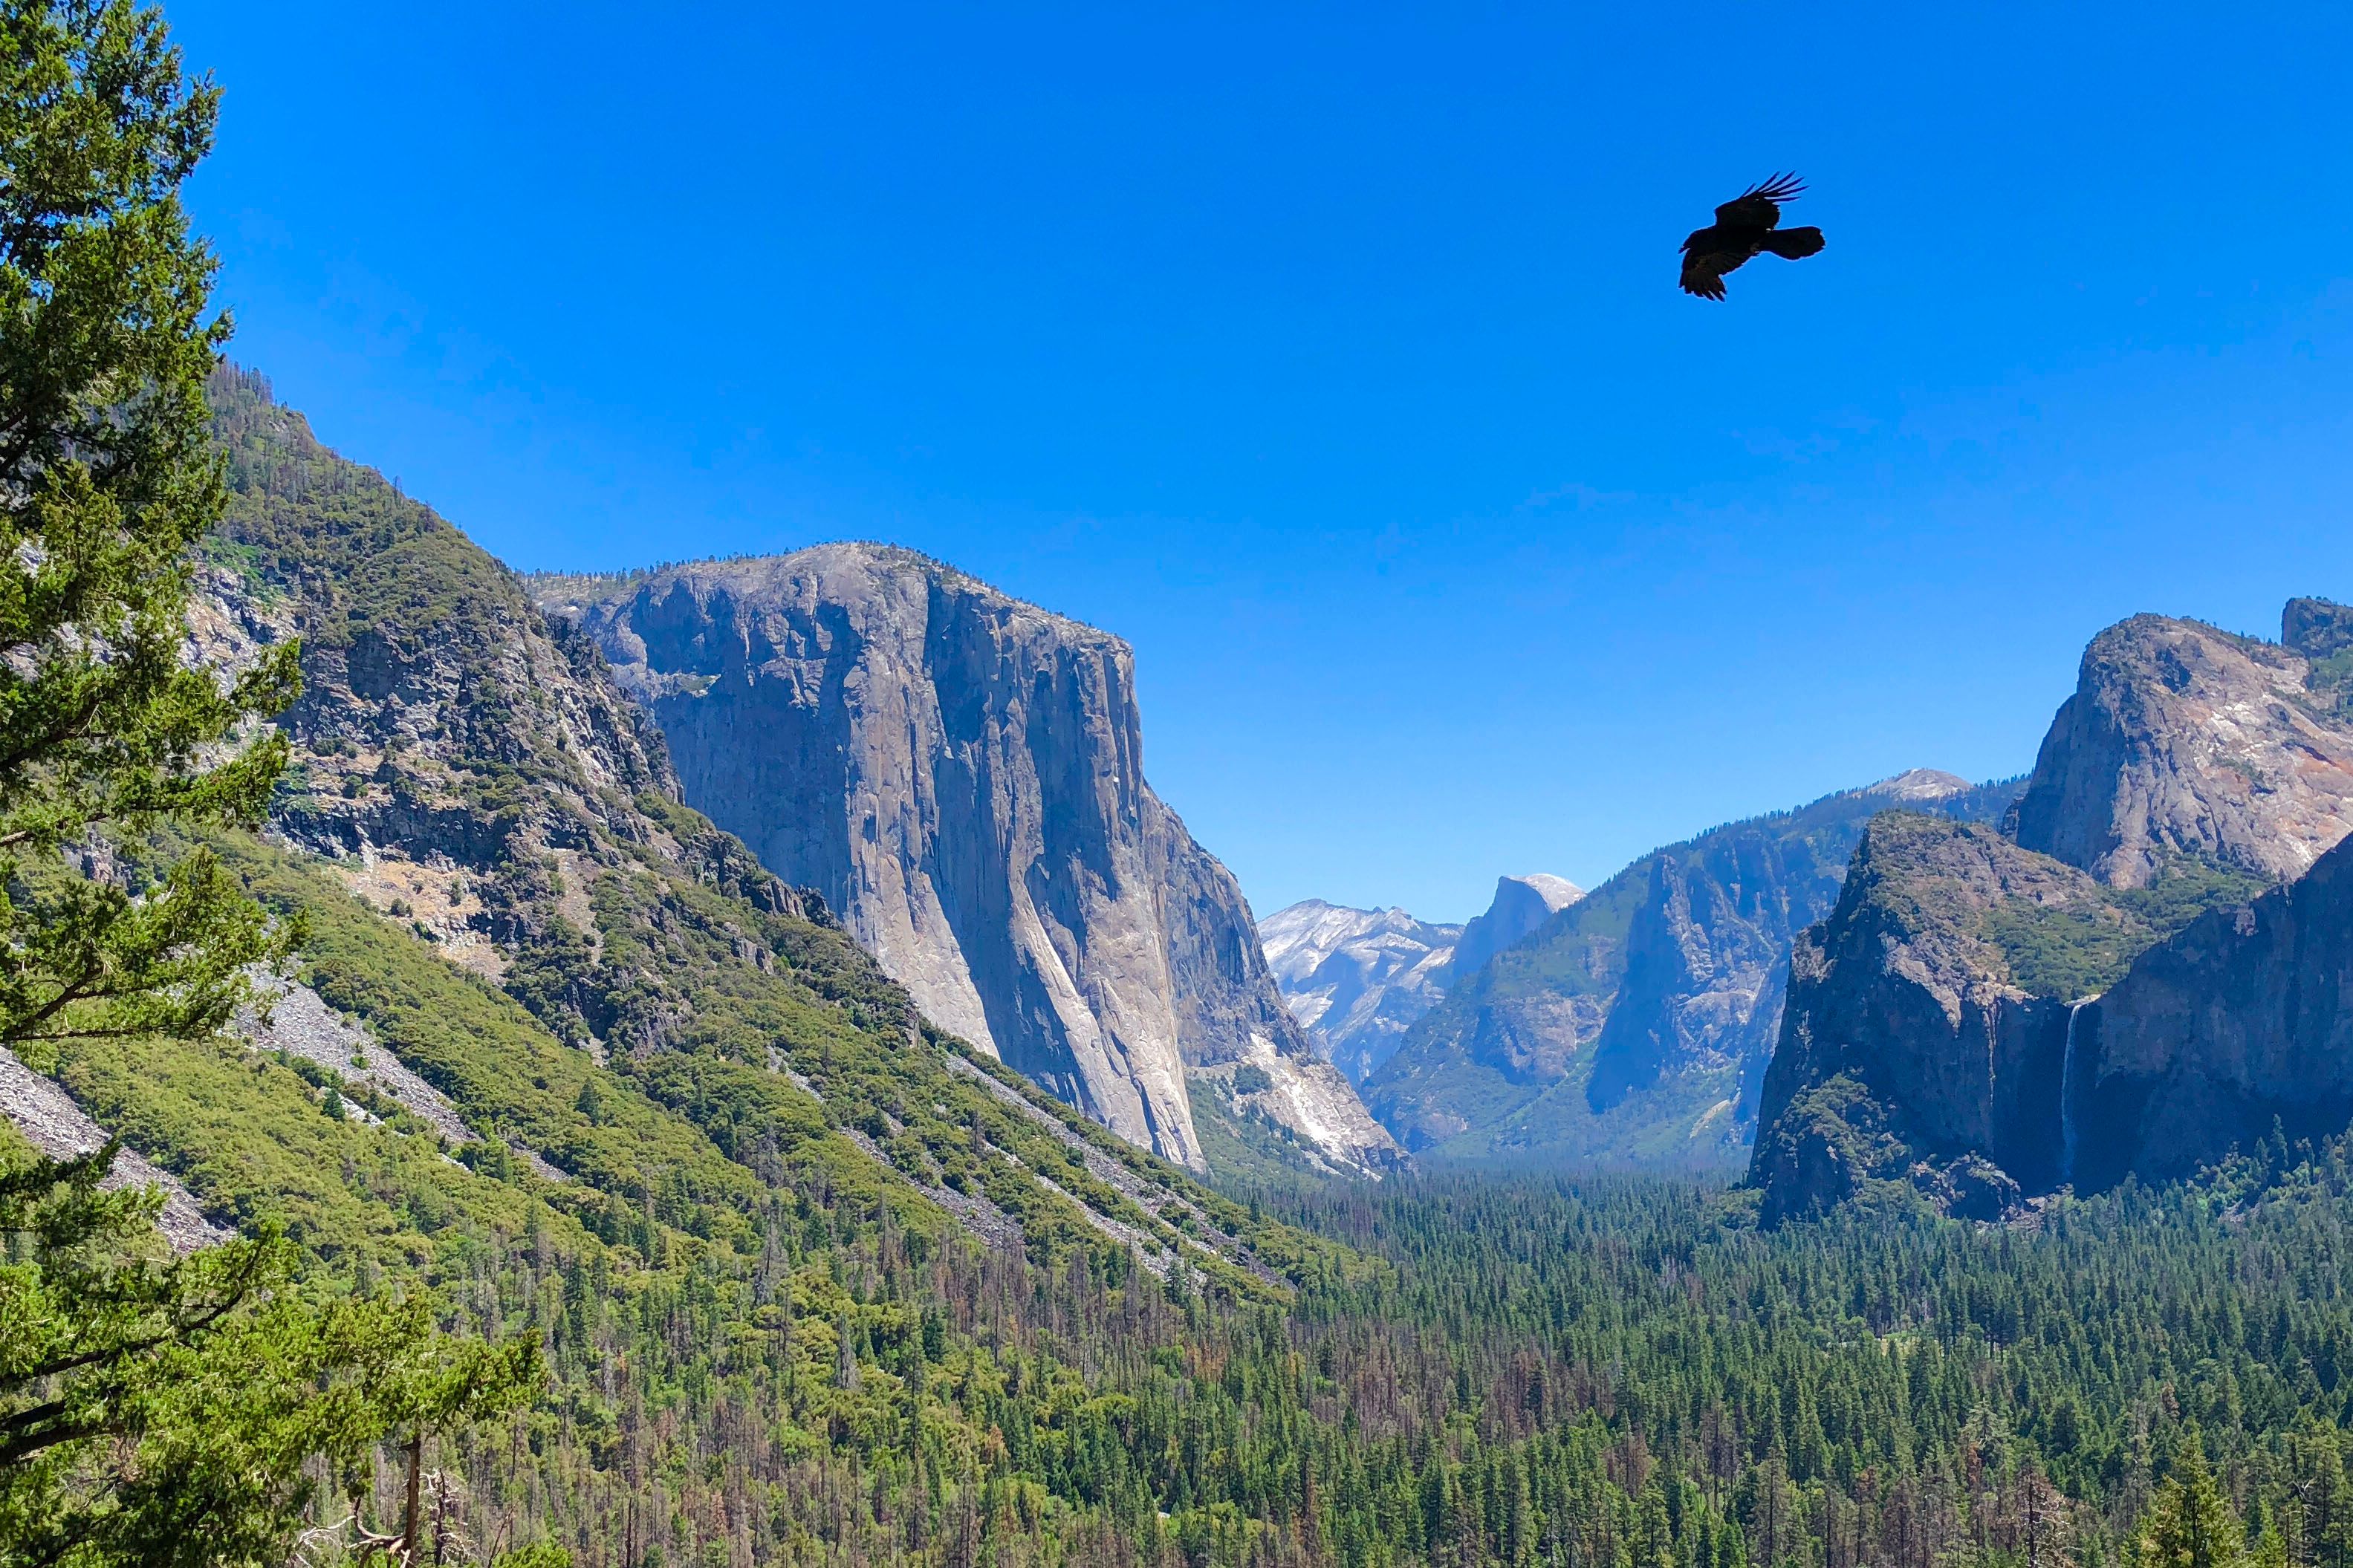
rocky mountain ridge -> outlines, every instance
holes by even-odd
[[[1283,1007],[1239,887],[1145,782],[1131,650],[1116,637],[1015,600],[944,564],[894,547],[843,542],[768,558],[707,563],[609,579],[535,578],[538,603],[597,648],[663,734],[686,800],[750,845],[769,871],[817,890],[935,1026],[973,1042],[1130,1140],[1198,1170],[1208,1166],[1211,1139],[1198,1122],[1214,1111],[1223,1146],[1272,1137],[1329,1168],[1377,1173],[1395,1159],[1395,1147]]]
[[[1329,1059],[1354,1083],[1362,1083],[1397,1049],[1409,1027],[1440,1000],[1447,990],[1482,967],[1495,953],[1533,933],[1554,913],[1585,896],[1574,883],[1549,874],[1500,877],[1489,908],[1462,926],[1419,921],[1401,909],[1359,910],[1308,899],[1261,921],[1258,933],[1285,1004]]]
[[[756,1259],[803,1216],[941,1244],[956,1230],[1043,1258],[1075,1252],[1244,1293],[1278,1289],[1294,1258],[1286,1234],[1117,1138],[925,1020],[813,895],[787,888],[736,840],[681,804],[662,736],[613,681],[595,647],[535,610],[516,577],[379,475],[335,456],[253,375],[224,371],[211,389],[232,497],[228,520],[206,547],[188,654],[227,668],[290,635],[302,637],[305,696],[280,721],[296,748],[264,836],[220,835],[213,847],[269,910],[308,925],[300,965],[269,1013],[238,1021],[244,1052],[145,1040],[90,1041],[62,1050],[50,1083],[95,1125],[123,1133],[213,1223],[284,1222],[303,1245],[415,1267],[449,1239],[544,1233],[559,1248],[639,1276],[708,1252]],[[0,1107],[29,1127],[38,1097],[9,1089]]]
[[[1897,816],[1879,819],[1859,847],[1838,908],[1799,941],[1750,1173],[1770,1220],[1815,1212],[1884,1183],[1953,1212],[1993,1217],[2042,1193],[2180,1173],[2263,1134],[2274,1119],[2302,1131],[2341,1130],[2350,1100],[2335,1058],[2348,1040],[2347,836],[2353,831],[2353,717],[2342,705],[2343,650],[2353,639],[2353,616],[2322,600],[2289,604],[2278,645],[2159,616],[2134,616],[2096,637],[2001,835]]]
[[[1393,1052],[1408,1027],[1443,994],[1444,979],[1463,927],[1420,922],[1401,909],[1359,910],[1310,899],[1289,906],[1260,921],[1257,933],[1286,1005],[1332,1063],[1354,1082],[1360,1083]]]
[[[2013,798],[2015,785],[1973,785],[1953,775],[1916,769],[1864,788],[1839,793],[1796,810],[1728,825],[1642,858],[1491,961],[1413,1026],[1401,1047],[1365,1086],[1367,1103],[1409,1149],[1455,1160],[1564,1161],[1721,1167],[1745,1159],[1760,1076],[1777,1037],[1787,955],[1795,933],[1831,909],[1864,823],[1882,809],[1911,804],[1970,820],[2000,816]]]

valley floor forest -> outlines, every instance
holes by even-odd
[[[1396,1172],[1378,1181],[1314,1179],[1285,1129],[1230,1109],[1271,1080],[1247,1065],[1200,1093],[1214,1182],[1133,1147],[925,1019],[818,900],[786,886],[680,798],[658,736],[615,693],[597,649],[533,608],[515,577],[378,475],[328,453],[230,348],[178,191],[210,146],[218,93],[185,70],[159,13],[122,0],[0,0],[0,1564],[495,1564],[499,1568],[2353,1568],[2353,1145],[2276,1133],[2179,1182],[2038,1198],[1995,1225],[1947,1217],[1899,1181],[1782,1226],[1729,1177]]]

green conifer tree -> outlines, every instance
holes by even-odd
[[[2243,1530],[2214,1479],[2194,1433],[2184,1441],[2174,1469],[2153,1498],[2137,1540],[2139,1568],[2241,1568],[2247,1556]]]
[[[272,924],[215,856],[151,836],[259,820],[288,753],[283,737],[257,726],[297,694],[297,649],[281,646],[232,676],[184,658],[196,552],[227,502],[204,391],[229,328],[207,302],[215,259],[189,227],[176,193],[211,145],[218,94],[185,73],[160,15],[121,0],[0,0],[0,1046],[43,1068],[79,1041],[137,1035],[197,1039],[216,1033],[249,993],[250,968],[284,957],[300,932]],[[288,1286],[295,1251],[272,1235],[235,1241],[179,1260],[164,1257],[153,1230],[156,1194],[101,1191],[116,1147],[78,1160],[16,1160],[0,1173],[0,1561],[87,1564],[277,1563],[316,1496],[303,1466],[318,1455],[353,1474],[382,1437],[398,1436],[414,1475],[426,1437],[514,1405],[537,1384],[533,1350],[451,1344],[418,1304],[359,1301],[316,1308]],[[419,1527],[413,1504],[380,1542],[402,1562],[417,1561]]]
[[[296,650],[282,647],[232,679],[183,659],[194,550],[226,505],[220,465],[209,444],[205,384],[228,329],[206,303],[215,260],[189,227],[175,193],[210,145],[217,97],[208,81],[186,79],[159,16],[127,5],[9,0],[0,7],[0,1043],[40,1064],[66,1040],[136,1033],[199,1037],[216,1030],[247,993],[246,966],[280,952],[285,941],[214,858],[200,850],[179,857],[147,885],[119,870],[111,846],[164,822],[183,826],[259,820],[287,755],[278,734],[224,746],[244,723],[281,709],[297,690]]]

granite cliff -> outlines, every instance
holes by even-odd
[[[1762,1087],[1761,1134],[1751,1163],[1769,1222],[1833,1205],[1871,1180],[1909,1180],[1953,1213],[1993,1218],[2015,1203],[2022,1187],[2043,1191],[2062,1180],[2064,1154],[2054,1114],[2071,1011],[2067,999],[2021,984],[2002,948],[2000,918],[2026,925],[2056,919],[2123,932],[2123,919],[2087,873],[2021,847],[1991,828],[1891,811],[1868,824],[1833,912],[1793,944],[1782,1033]]]
[[[2353,730],[2338,709],[2339,691],[2308,650],[2327,646],[2338,625],[2320,601],[2299,600],[2288,606],[2282,644],[2237,636],[2195,622],[2141,615],[2100,633],[2084,654],[2077,687],[2052,721],[2011,827],[2016,842],[2081,868],[2114,887],[2141,887],[2160,876],[2168,857],[2191,856],[2281,880],[2298,877],[2343,836],[2353,818]]]
[[[1330,1169],[1379,1170],[1396,1149],[1283,1006],[1237,884],[1145,782],[1131,650],[1118,638],[1013,599],[935,561],[888,546],[830,543],[785,556],[691,565],[620,578],[536,578],[536,599],[600,650],[664,735],[687,802],[740,837],[786,882],[814,887],[933,1023],[994,1055],[1131,1141],[1198,1170],[1211,1148],[1272,1138]]]
[[[2152,1180],[2181,1175],[2234,1146],[2251,1148],[2276,1128],[2289,1140],[2342,1133],[2353,1117],[2353,838],[2330,850],[2302,878],[2248,901],[2211,910],[2138,957],[2123,979],[2079,1012],[2073,1064],[2061,1091],[2061,1122],[2077,1152],[2069,1175],[2078,1187],[2101,1188],[2130,1173]]]
[[[2327,1053],[2343,1047],[2345,850],[2353,822],[2353,727],[2342,699],[2349,616],[2323,600],[2291,602],[2276,645],[2164,616],[2135,616],[2095,637],[2001,836],[1907,817],[1884,817],[1863,837],[1837,909],[1798,943],[1782,1031],[1765,1088],[1752,1173],[1768,1220],[1818,1211],[1883,1182],[1902,1183],[1949,1211],[1989,1216],[2052,1189],[2180,1173],[2263,1134],[2275,1120],[2303,1131],[2342,1130],[2348,1104],[2344,1073]]]
[[[1499,877],[1490,907],[1463,926],[1443,980],[1448,986],[1457,985],[1485,967],[1499,953],[1537,931],[1556,913],[1585,897],[1584,890],[1565,879],[1543,873]]]
[[[294,751],[265,835],[219,834],[212,846],[268,909],[307,922],[299,969],[220,1043],[90,1038],[61,1047],[52,1077],[0,1069],[0,1111],[43,1148],[71,1148],[114,1131],[168,1178],[174,1242],[199,1245],[216,1225],[275,1223],[334,1263],[419,1271],[433,1289],[480,1279],[481,1259],[530,1236],[543,1268],[586,1258],[641,1279],[730,1258],[750,1268],[807,1222],[833,1236],[864,1226],[942,1245],[956,1231],[1047,1258],[1079,1252],[1251,1295],[1272,1287],[1292,1251],[1271,1227],[933,1026],[811,894],[781,882],[741,843],[682,804],[662,737],[585,639],[535,610],[519,579],[383,477],[329,451],[258,376],[224,371],[211,387],[231,499],[228,519],[204,548],[187,648],[191,661],[228,669],[288,637],[301,637],[304,697],[282,720]],[[86,849],[85,873],[121,878],[140,871],[138,840]]]
[[[1446,1158],[1720,1166],[1741,1160],[1752,1131],[1756,1088],[1778,1031],[1784,965],[1794,932],[1830,910],[1865,821],[1883,809],[1907,805],[1974,820],[1999,816],[2012,801],[2014,785],[1973,786],[1952,775],[1917,769],[1863,789],[1841,792],[1796,810],[1730,825],[1643,857],[1469,976],[1410,1029],[1400,1047],[1366,1085],[1366,1101],[1409,1148]]]

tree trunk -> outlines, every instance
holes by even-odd
[[[400,1550],[401,1568],[413,1568],[417,1563],[420,1521],[420,1489],[423,1433],[419,1426],[407,1447],[407,1466],[403,1528]]]

